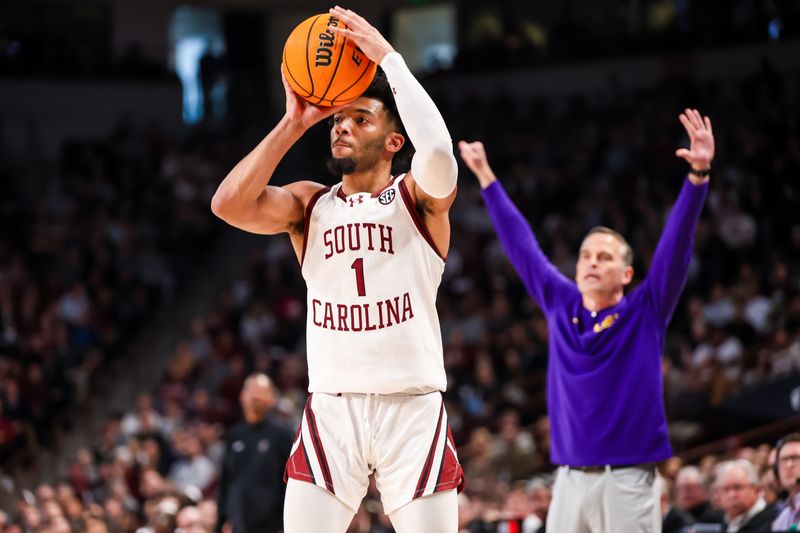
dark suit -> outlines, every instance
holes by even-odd
[[[232,523],[234,533],[276,533],[283,529],[282,518],[285,489],[283,474],[293,441],[293,434],[288,428],[267,419],[257,424],[240,423],[230,429],[226,436],[226,445],[219,488],[217,533],[221,532],[225,521]]]
[[[738,533],[755,533],[770,532],[772,523],[778,515],[776,508],[772,505],[769,505],[752,517],[738,529]],[[727,523],[724,529],[724,531],[727,531]]]
[[[718,524],[722,524],[724,520],[724,513],[718,510],[714,510],[708,501],[687,510],[695,519],[697,523]]]
[[[662,533],[678,533],[686,526],[692,525],[696,522],[695,518],[688,512],[672,507],[671,507],[668,513],[663,517],[662,526]]]

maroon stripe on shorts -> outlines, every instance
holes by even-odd
[[[413,499],[417,499],[423,495],[426,486],[431,472],[433,459],[435,454],[438,438],[443,420],[444,408],[443,401],[442,404],[436,429],[430,449],[422,470],[420,478],[414,494]]]
[[[296,439],[300,439],[298,447],[288,460],[285,468],[284,477],[284,482],[291,478],[306,482],[310,480],[311,482],[316,484],[315,477],[311,469],[305,444],[302,439],[301,430],[300,428]]]
[[[311,407],[313,394],[309,398],[306,407],[306,414],[312,439],[312,443],[314,447],[322,472],[326,488],[334,495],[335,492],[329,467],[319,434],[317,427],[315,416]]]

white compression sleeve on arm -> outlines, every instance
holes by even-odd
[[[446,198],[456,189],[457,165],[453,152],[452,141],[443,118],[433,101],[410,71],[399,53],[391,52],[384,57],[380,64],[392,89],[400,117],[416,152],[412,159],[411,170],[414,179],[424,192],[435,198]]]

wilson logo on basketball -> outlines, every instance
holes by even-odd
[[[318,34],[319,45],[316,51],[315,67],[328,66],[331,64],[332,59],[335,36],[330,29],[326,29],[325,32]],[[334,17],[330,17],[328,23],[328,27],[338,27],[338,20]]]
[[[394,189],[388,189],[379,195],[379,202],[383,205],[387,205],[391,203],[395,198],[396,194]]]

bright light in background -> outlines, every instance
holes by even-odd
[[[212,8],[181,6],[174,13],[170,30],[170,36],[173,52],[173,66],[181,82],[183,89],[183,121],[187,124],[195,124],[205,119],[209,120],[220,119],[225,111],[225,102],[227,95],[227,82],[216,67],[214,73],[200,71],[202,63],[207,69],[209,65],[219,66],[220,59],[225,53],[226,48],[218,11]],[[204,88],[203,77],[206,77]]]
[[[780,19],[776,18],[771,20],[768,27],[768,34],[771,39],[776,41],[780,39],[780,35],[783,28],[783,25]]]
[[[203,118],[204,104],[199,75],[199,65],[200,59],[207,48],[207,42],[202,37],[186,37],[177,42],[175,46],[175,70],[181,81],[183,88],[183,119],[186,124],[195,124]]]
[[[440,4],[431,6],[401,8],[396,10],[392,18],[392,42],[403,56],[410,69],[416,72],[428,72],[450,68],[457,53],[455,28],[456,12],[454,6],[447,4]]]

